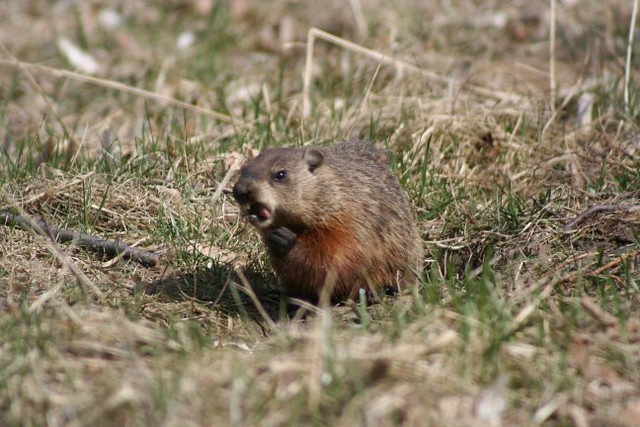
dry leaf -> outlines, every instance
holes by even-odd
[[[212,0],[196,0],[195,3],[194,7],[196,11],[197,12],[201,15],[209,15],[211,12],[216,1]]]
[[[572,341],[569,347],[569,351],[572,357],[576,363],[583,371],[586,370],[590,362],[592,350],[591,349],[593,343],[590,337],[586,335],[578,335],[573,337]]]
[[[472,411],[474,415],[484,422],[491,426],[502,426],[502,415],[507,405],[507,389],[508,377],[502,373],[492,384],[479,392],[474,401]]]
[[[194,33],[189,31],[181,32],[176,41],[176,46],[178,50],[184,50],[190,47],[195,41],[195,37]]]
[[[66,38],[63,37],[58,40],[58,48],[65,57],[71,66],[84,73],[91,74],[95,74],[99,72],[100,68],[99,64],[90,54],[85,52],[78,47]]]
[[[251,8],[249,4],[248,0],[231,0],[230,5],[230,14],[232,19],[235,23],[239,23],[244,21],[250,16]]]
[[[229,153],[225,156],[224,161],[224,171],[239,171],[241,167],[245,160],[245,156],[242,154],[236,151]]]
[[[123,20],[120,14],[111,8],[103,8],[99,13],[97,18],[100,25],[105,28],[109,30],[114,30],[121,25]]]
[[[224,264],[229,264],[236,268],[243,268],[247,266],[248,260],[244,254],[240,254],[214,245],[209,245],[201,243],[192,242],[193,247],[200,253],[205,256]]]

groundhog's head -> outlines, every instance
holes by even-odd
[[[266,229],[277,226],[304,227],[314,215],[314,203],[318,169],[322,166],[324,159],[323,153],[316,149],[306,148],[301,149],[289,148],[271,148],[264,151],[257,157],[248,161],[241,169],[240,176],[233,189],[233,196],[239,204],[243,215],[247,217],[251,224],[260,229]]]

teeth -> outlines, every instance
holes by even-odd
[[[249,222],[255,226],[259,227],[265,225],[270,222],[272,216],[270,211],[264,206],[256,203],[247,205],[243,208],[244,214],[246,218]]]

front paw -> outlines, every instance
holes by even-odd
[[[266,237],[266,243],[269,249],[277,256],[284,256],[292,249],[296,242],[298,236],[292,231],[285,227],[278,227],[268,233]]]

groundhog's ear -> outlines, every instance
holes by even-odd
[[[312,172],[320,166],[322,165],[323,161],[323,154],[319,150],[315,149],[309,149],[305,151],[305,160],[309,166],[310,173]]]

